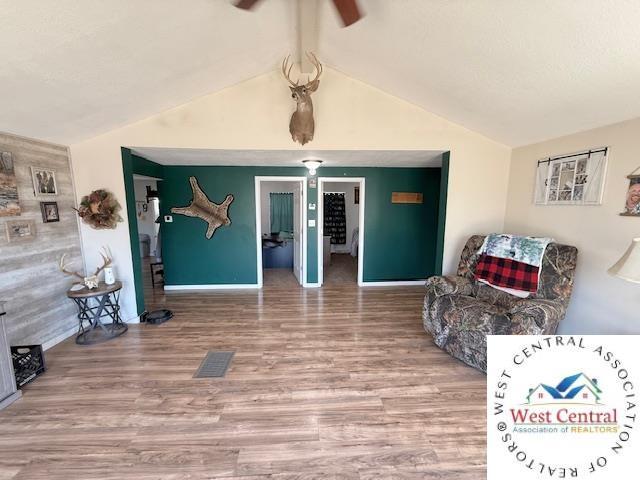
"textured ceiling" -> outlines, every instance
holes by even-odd
[[[319,49],[322,59],[344,73],[418,105],[449,120],[511,146],[526,144],[640,116],[640,0],[360,0],[368,16],[348,29],[340,29],[334,19],[334,12],[323,2],[320,20]]]
[[[231,166],[235,165],[250,166],[302,166],[302,160],[309,158],[319,159],[323,160],[323,166],[385,167],[439,167],[442,163],[442,151],[381,151],[351,150],[347,151],[333,150],[302,151],[296,150],[229,150],[189,149],[135,147],[131,150],[138,155],[163,165],[224,165]]]
[[[359,0],[367,16],[353,26],[342,30],[329,0],[319,0],[318,51],[320,58],[334,68],[507,145],[515,146],[640,116],[640,0],[392,0]],[[60,0],[44,2],[37,0],[0,0],[2,66],[0,70],[0,130],[70,144],[146,117],[274,69],[285,52],[296,50],[295,3],[291,0],[263,0],[252,13],[235,9],[228,0]]]
[[[149,116],[272,70],[295,42],[294,8],[290,0],[268,0],[254,13],[238,10],[225,0],[22,0],[0,0],[2,23],[0,30],[0,49],[2,56],[0,71],[0,130],[70,144]]]

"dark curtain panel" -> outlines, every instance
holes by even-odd
[[[331,244],[346,244],[346,225],[345,202],[345,195],[341,193],[326,193],[324,196],[324,236],[331,235]]]

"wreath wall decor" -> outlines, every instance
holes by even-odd
[[[95,229],[115,229],[118,222],[124,221],[119,213],[121,206],[113,193],[103,189],[99,189],[82,198],[78,209],[76,209],[83,222]]]

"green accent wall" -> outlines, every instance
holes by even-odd
[[[164,181],[159,184],[162,215],[170,214],[170,207],[188,205],[192,197],[188,178],[194,175],[212,202],[221,203],[229,192],[236,198],[229,208],[230,226],[219,228],[210,240],[205,239],[206,224],[202,220],[173,214],[173,223],[162,223],[163,259],[166,285],[237,284],[256,284],[255,176],[306,176],[308,171],[303,167],[271,167],[163,166],[162,170]],[[387,281],[423,279],[437,272],[436,250],[438,239],[438,216],[441,192],[441,168],[334,168],[322,167],[317,173],[323,177],[365,177],[365,210],[364,281]],[[308,228],[307,283],[317,283],[317,228]],[[421,192],[424,196],[424,204],[391,204],[392,191]],[[307,188],[307,203],[317,203],[317,188]],[[317,219],[317,209],[307,211],[308,219]]]
[[[134,282],[136,297],[137,314],[140,315],[145,311],[143,283],[142,276],[142,263],[140,255],[136,209],[135,203],[134,174],[143,175],[158,178],[163,178],[163,166],[133,154],[130,149],[122,147],[121,151],[124,183],[125,187],[126,205],[127,213],[129,221],[129,232],[134,278]]]
[[[445,235],[447,202],[448,192],[448,184],[450,157],[450,152],[445,152],[442,156],[442,164],[440,176],[440,189],[438,209],[438,215],[437,238],[435,258],[435,275],[442,275],[443,265],[443,259]]]
[[[161,215],[172,215],[173,223],[160,223],[166,285],[257,284],[256,253],[255,176],[309,176],[305,167],[163,166],[135,155],[127,148],[122,148],[122,158],[129,227],[138,314],[144,311],[142,275],[135,207],[134,174],[163,179],[158,185]],[[324,167],[318,170],[318,177],[361,177],[365,179],[364,282],[415,280],[442,273],[449,158],[449,152],[443,154],[442,168],[414,168]],[[210,240],[205,239],[206,224],[200,219],[171,214],[171,207],[188,205],[192,197],[189,176],[195,176],[202,188],[213,202],[221,203],[229,192],[236,197],[229,208],[231,226],[219,228]],[[317,228],[307,228],[307,282],[313,284],[318,282],[317,259]],[[391,204],[391,194],[395,192],[422,192],[424,199],[423,204]],[[307,203],[318,203],[317,188],[307,188]],[[308,220],[317,220],[317,209],[307,211]]]
[[[440,184],[440,168],[325,168],[319,175],[325,177],[365,177],[364,263],[363,278],[364,282],[414,280],[427,278],[435,273],[435,253],[437,237],[438,207]],[[391,199],[393,191],[398,192],[418,192],[423,194],[423,204],[392,204]]]

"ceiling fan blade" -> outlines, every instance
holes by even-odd
[[[345,27],[349,26],[361,19],[362,16],[360,12],[358,7],[357,0],[332,0],[338,12],[341,17]]]
[[[238,0],[234,5],[238,8],[246,10],[250,10],[261,0]]]

